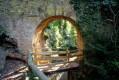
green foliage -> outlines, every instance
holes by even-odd
[[[62,48],[62,47],[71,48],[72,47],[77,48],[77,43],[76,38],[77,34],[76,36],[76,31],[73,25],[69,22],[65,20],[57,20],[52,22],[51,22],[45,30],[44,33],[45,36],[48,36],[48,39],[46,41],[46,47],[53,48],[59,48],[57,47]]]
[[[40,80],[32,70],[30,67],[28,67],[27,76],[29,79],[30,80]]]
[[[118,0],[70,0],[70,3],[74,5],[74,8],[77,12],[77,22],[79,27],[78,27],[81,32],[84,39],[85,45],[85,61],[87,66],[84,67],[85,76],[84,80],[118,80],[119,78],[119,60],[119,38],[119,18],[118,8],[119,10],[119,4]],[[92,65],[87,65],[87,63],[91,64]],[[98,67],[96,67],[92,66],[94,65]]]
[[[2,35],[3,33],[7,33],[6,32],[0,24],[0,35]]]

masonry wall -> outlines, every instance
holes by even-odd
[[[6,18],[0,20],[0,25],[4,26],[4,27],[7,31],[7,33],[10,37],[15,39],[17,41],[18,45],[18,47],[21,53],[25,54],[29,53],[27,52],[32,49],[32,39],[36,30],[37,26],[41,23],[40,22],[49,17],[57,15],[63,15],[71,18],[75,20],[76,19],[75,14],[75,12],[72,5],[70,3],[69,5],[69,0],[40,0],[41,2],[42,3],[34,2],[37,4],[33,6],[39,6],[35,8],[37,9],[32,10],[31,13],[27,14],[27,16],[17,17],[19,16],[13,16],[13,15]],[[42,11],[38,11],[38,8],[42,9],[40,10]]]

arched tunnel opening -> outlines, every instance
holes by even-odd
[[[64,16],[53,16],[51,17],[50,17],[42,21],[38,26],[34,35],[32,43],[33,47],[33,52],[38,52],[42,51],[43,48],[48,48],[46,47],[55,48],[59,47],[61,48],[65,47],[70,48],[75,47],[73,48],[77,48],[81,51],[78,51],[78,54],[81,55],[83,54],[84,45],[83,40],[81,36],[81,34],[77,26],[77,23],[72,19],[68,17]],[[47,40],[45,39],[49,38],[47,37],[53,35],[52,37],[57,37],[57,39],[58,39],[59,36],[63,37],[61,35],[61,34],[65,34],[65,36],[64,43],[62,40],[58,40],[59,41],[57,44],[57,41],[50,41],[50,40],[52,39]],[[59,30],[59,32],[56,32],[52,30],[49,30],[54,32],[52,34],[47,31],[50,28],[55,29],[55,28],[59,29]],[[71,39],[71,36],[68,37],[68,33],[67,35],[68,31],[67,32],[68,29],[70,34],[71,34],[71,30],[75,32],[72,33],[73,37]],[[74,42],[74,47],[73,45],[71,46],[68,45],[73,43]],[[68,41],[71,41],[70,42],[65,42],[65,38]],[[64,33],[61,33],[65,30],[67,31]],[[70,40],[74,40],[72,39],[75,38],[74,41],[72,41]],[[55,40],[56,40],[56,39],[51,38],[53,39],[52,40]],[[79,60],[80,60],[80,58],[76,58]],[[61,23],[60,27],[59,24],[59,23]],[[64,28],[62,29],[61,29],[58,28]],[[56,25],[57,23],[58,25],[58,26]],[[48,41],[48,44],[47,43]],[[50,42],[50,44],[49,43]]]
[[[33,52],[44,52],[44,49],[51,49],[53,52],[53,49],[59,49],[59,50],[64,48],[68,48],[68,50],[77,49],[78,49],[78,52],[75,53],[78,55],[80,56],[78,56],[74,59],[72,60],[75,61],[79,61],[80,66],[82,65],[83,59],[83,52],[82,50],[84,49],[84,45],[83,40],[81,36],[81,34],[79,30],[76,22],[72,19],[68,17],[64,16],[53,16],[51,17],[50,17],[42,21],[38,26],[35,32],[32,43],[33,48]],[[52,62],[50,62],[46,60],[46,61],[41,62],[43,61],[38,62],[40,61],[38,61],[37,60],[36,65],[43,64],[51,63],[55,63],[55,60],[52,60]],[[53,73],[55,76],[55,78],[59,76],[58,75],[54,73]],[[70,52],[66,51],[66,55],[64,55],[68,57],[67,52],[69,53]],[[43,57],[43,55],[41,56],[35,56],[38,57]],[[71,61],[67,59],[66,59],[66,61]],[[69,73],[68,71],[67,75],[67,77]],[[57,56],[60,56],[58,53],[58,55]],[[61,56],[62,58],[63,57],[65,56]],[[63,74],[65,73],[60,73]],[[57,58],[59,57],[57,57],[55,57]],[[69,59],[71,59],[70,57]],[[61,61],[62,63],[62,60]],[[51,79],[51,76],[50,77]]]
[[[49,47],[52,48],[56,48],[60,47],[61,48],[65,47],[69,48],[73,47],[71,48],[79,48],[77,49],[83,50],[84,48],[84,44],[82,39],[81,34],[77,26],[77,23],[72,19],[68,17],[64,16],[54,16],[50,17],[42,21],[38,26],[33,37],[32,46],[33,44],[33,51],[35,52],[40,51],[40,49]],[[68,41],[70,42],[65,42],[65,38]],[[55,40],[53,41],[51,41],[51,40],[52,37],[52,40]],[[62,40],[63,38],[63,42]]]

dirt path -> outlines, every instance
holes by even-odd
[[[5,65],[4,69],[1,71],[0,72],[0,80],[25,80],[25,79],[27,75],[27,71],[26,73],[27,68],[27,64],[22,61],[18,60],[11,59],[7,59]]]

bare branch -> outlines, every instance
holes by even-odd
[[[102,26],[104,22],[105,23],[107,21],[114,22],[114,21],[110,19],[108,19],[104,20],[101,24]]]
[[[109,8],[111,12],[114,16],[116,16],[110,4],[109,7]]]

